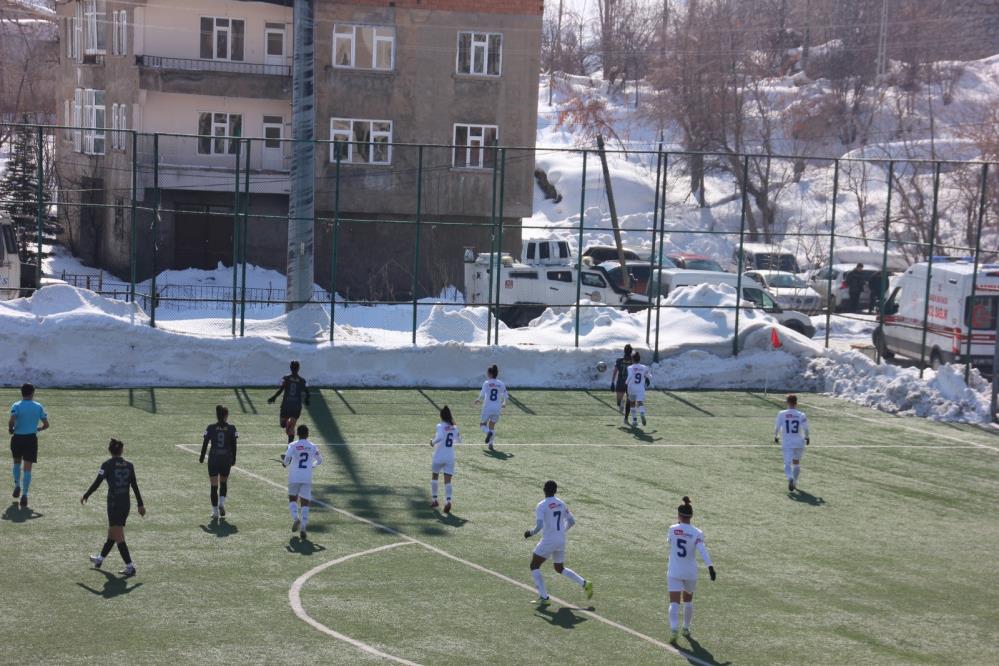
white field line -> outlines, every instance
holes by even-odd
[[[338,632],[313,619],[303,608],[300,595],[302,587],[307,583],[310,578],[328,568],[355,558],[373,554],[401,546],[413,544],[412,540],[405,540],[351,554],[332,560],[313,568],[295,580],[289,591],[289,603],[296,616],[319,631],[336,639],[347,643],[365,652],[391,661],[409,666],[420,666],[414,662],[383,652],[372,646]]]
[[[503,581],[535,594],[536,591],[534,587],[455,555],[410,536],[400,531],[331,505],[321,500],[313,498],[310,504],[322,506],[351,519],[371,526],[390,534],[395,535],[421,546],[430,551],[459,563],[463,564],[477,571],[491,575]],[[625,626],[589,610],[580,609],[564,600],[550,594],[551,599],[563,606],[572,608],[589,617],[678,656],[697,666],[710,666],[710,663],[702,660],[669,644]],[[286,492],[285,486],[272,480],[240,467],[234,465],[232,469],[272,486]],[[201,453],[178,443],[177,448],[196,455]]]
[[[496,450],[501,451],[510,448],[628,448],[695,448],[699,449],[758,448],[779,450],[780,446],[776,444],[744,443],[713,443],[709,444],[679,443],[655,443],[603,444],[589,442],[581,443],[557,442],[505,442]],[[809,449],[828,448],[851,449],[969,449],[992,448],[982,444],[963,442],[959,445],[879,444],[811,444]],[[372,448],[421,448],[429,451],[430,447],[425,443],[375,442],[327,443],[323,442],[322,446],[335,447]],[[248,442],[240,441],[239,448],[271,448],[280,453],[280,443]],[[461,447],[477,451],[480,446],[468,444]]]
[[[912,427],[899,423],[892,423],[891,425],[919,434],[929,437],[945,439],[956,442],[965,446],[961,448],[971,447],[989,450],[995,452],[999,452],[999,448],[962,439],[952,436],[944,434],[932,433],[922,429]],[[855,418],[880,425],[883,425],[888,419],[884,418],[878,419],[862,416],[853,416]],[[836,410],[830,408],[817,405],[808,405],[808,408],[813,408],[828,412],[836,412]],[[896,417],[896,419],[902,419],[903,417]]]

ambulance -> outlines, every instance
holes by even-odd
[[[976,280],[974,263],[963,261],[938,261],[915,264],[892,281],[890,293],[884,305],[884,325],[873,332],[872,341],[883,357],[890,359],[896,354],[916,359],[925,358],[934,369],[942,364],[957,362],[978,365],[991,364],[996,338],[997,314],[999,307],[999,264],[979,265]],[[929,280],[929,309],[926,308],[927,280]],[[923,341],[924,324],[926,328],[925,347]],[[973,280],[976,287],[972,293]]]

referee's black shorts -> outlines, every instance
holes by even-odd
[[[130,512],[130,505],[128,504],[123,505],[113,504],[108,504],[107,511],[109,526],[113,527],[117,526],[124,527],[127,521],[128,516]]]
[[[12,457],[19,458],[24,461],[33,463],[37,463],[38,443],[38,439],[36,434],[14,434],[11,438],[10,446]]]

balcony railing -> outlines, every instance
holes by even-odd
[[[157,69],[172,70],[214,72],[291,77],[291,66],[281,65],[262,64],[220,60],[190,59],[144,55],[140,55],[135,58],[140,66]]]

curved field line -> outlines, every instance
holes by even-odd
[[[310,504],[322,506],[332,511],[390,534],[396,535],[407,541],[401,543],[414,543],[434,553],[465,565],[480,572],[485,573],[532,593],[537,593],[533,586],[514,579],[501,573],[460,557],[412,537],[398,530],[336,507],[326,502],[313,498]],[[576,609],[584,615],[680,657],[697,666],[710,666],[711,662],[704,661],[683,650],[602,616],[593,611],[579,608],[558,597],[550,594],[550,599],[564,606]],[[232,469],[284,491],[285,486],[258,474],[234,465]],[[177,448],[196,455],[200,452],[178,443]]]
[[[401,664],[409,666],[420,666],[414,662],[383,652],[372,646],[338,632],[312,618],[303,608],[300,595],[302,587],[315,575],[335,565],[357,558],[402,546],[413,544],[414,541],[406,540],[351,554],[323,563],[308,571],[294,581],[289,591],[289,603],[296,616],[321,632],[339,640],[347,643],[367,653]]]

